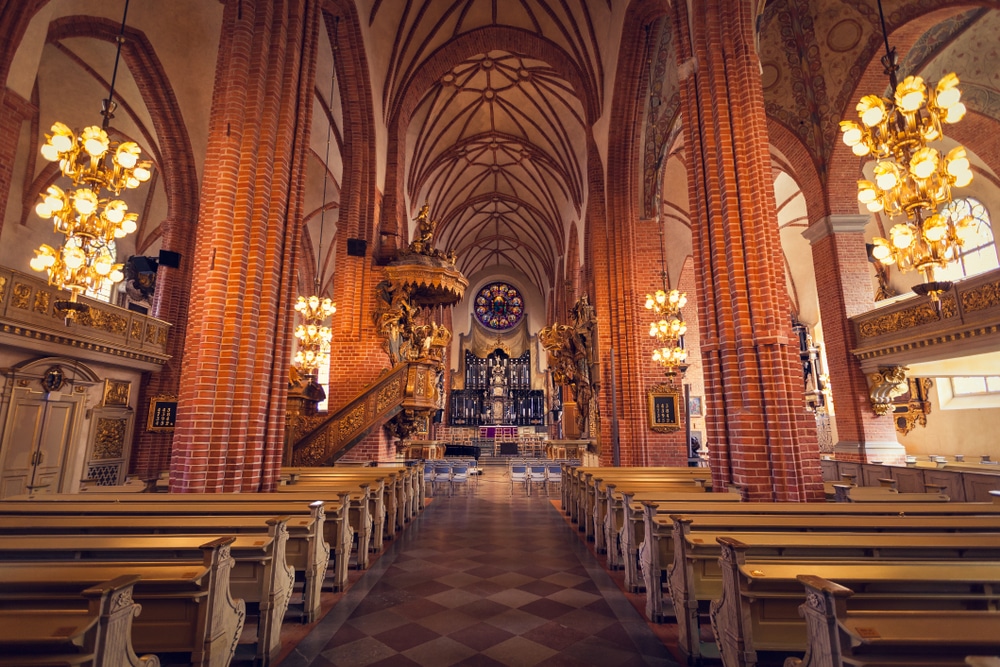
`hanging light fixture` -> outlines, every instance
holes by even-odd
[[[649,326],[649,334],[656,342],[651,357],[653,362],[662,366],[667,376],[672,377],[686,369],[687,352],[684,347],[683,337],[688,328],[682,318],[681,310],[687,303],[687,295],[676,289],[668,289],[664,244],[664,236],[663,225],[660,220],[659,201],[658,196],[655,203],[657,208],[656,212],[659,229],[661,260],[661,288],[652,294],[647,294],[644,307],[652,312],[653,320]]]
[[[973,177],[965,147],[958,145],[945,154],[929,144],[944,139],[943,125],[956,123],[963,118],[967,108],[960,100],[959,79],[954,73],[946,74],[934,87],[928,87],[920,76],[908,76],[899,84],[896,74],[899,68],[895,48],[890,48],[881,0],[877,0],[886,52],[881,60],[893,91],[892,100],[873,95],[865,95],[856,106],[861,123],[845,120],[840,123],[844,141],[858,157],[870,156],[875,159],[874,180],[858,180],[858,199],[871,213],[884,212],[889,219],[905,215],[905,219],[890,228],[889,239],[875,237],[872,256],[886,266],[896,264],[902,273],[916,269],[925,281],[912,289],[917,293],[935,299],[951,287],[951,282],[934,280],[934,270],[958,259],[964,236],[975,222],[970,216],[955,222],[946,212],[939,212],[938,208],[952,201],[951,188],[968,186]]]
[[[303,322],[297,326],[294,334],[298,342],[298,347],[294,360],[295,365],[306,375],[315,376],[319,368],[327,364],[332,337],[332,329],[325,323],[336,311],[336,306],[330,298],[318,296],[322,290],[323,258],[322,254],[328,179],[324,173],[324,179],[317,261],[318,274],[314,282],[314,293],[308,296],[300,295],[294,307],[302,315]],[[332,129],[332,117],[328,128],[324,169],[329,164]],[[336,64],[334,60],[330,94],[331,117],[336,83]],[[332,50],[335,59],[338,52],[336,37],[340,17],[336,17],[333,31],[334,39]]]
[[[108,129],[117,104],[114,100],[115,85],[128,9],[126,0],[108,97],[102,103],[103,126],[88,126],[77,134],[62,122],[54,122],[40,151],[44,159],[59,163],[60,173],[70,180],[74,189],[68,192],[53,183],[41,196],[35,210],[40,217],[52,220],[55,232],[66,236],[60,247],[44,244],[37,249],[29,265],[34,271],[47,272],[49,284],[70,292],[69,300],[56,300],[55,307],[69,322],[88,307],[78,302],[78,296],[89,290],[96,291],[123,280],[122,264],[114,261],[109,246],[111,242],[136,231],[138,214],[129,212],[126,202],[117,198],[124,190],[135,189],[151,178],[151,162],[140,160],[141,150],[134,141],[114,142],[109,139]]]

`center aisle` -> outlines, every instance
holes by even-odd
[[[676,664],[669,653],[539,488],[528,494],[522,485],[512,489],[502,467],[487,465],[485,475],[451,497],[441,488],[423,513],[281,663],[281,667],[451,666],[456,665],[600,665],[605,667]],[[549,494],[558,498],[558,488]]]

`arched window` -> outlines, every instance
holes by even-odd
[[[103,281],[101,290],[87,290],[83,293],[89,297],[102,301],[110,303],[114,286],[107,281]],[[99,248],[102,244],[106,247],[114,263],[117,259],[117,253],[116,244],[114,239],[106,243],[96,240],[90,243],[92,249]],[[80,237],[72,236],[66,240],[66,245],[80,245]]]
[[[988,211],[981,202],[973,198],[954,199],[943,210],[956,222],[970,216],[974,221],[973,225],[963,233],[963,244],[958,260],[953,262],[943,269],[935,269],[935,279],[952,281],[982,273],[1000,267]]]

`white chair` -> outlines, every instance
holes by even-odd
[[[546,478],[547,484],[561,484],[561,474],[562,466],[557,464],[555,465],[549,463],[546,467]]]
[[[452,467],[450,463],[438,462],[434,464],[434,479],[433,481],[435,488],[442,484],[446,484],[450,495],[451,489],[451,477]]]
[[[508,472],[511,482],[511,492],[512,494],[515,483],[518,483],[524,485],[527,491],[529,478],[528,468],[526,464],[521,463],[511,464]]]
[[[451,488],[453,494],[458,487],[468,487],[469,477],[469,466],[463,463],[461,464],[456,464],[451,467]]]
[[[433,493],[433,487],[435,475],[434,474],[434,464],[429,462],[424,462],[424,488],[432,493]]]
[[[533,462],[528,465],[529,473],[529,488],[531,484],[540,484],[542,488],[547,490],[546,483],[546,467],[544,463]]]

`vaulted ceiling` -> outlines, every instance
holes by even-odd
[[[382,77],[381,99],[387,123],[406,113],[404,185],[412,212],[426,201],[439,222],[437,246],[456,251],[462,272],[471,275],[497,267],[512,268],[540,287],[552,287],[565,248],[568,226],[581,218],[586,195],[586,139],[594,108],[600,107],[609,52],[615,44],[608,28],[612,13],[611,0],[570,3],[553,0],[456,0],[449,2],[425,0],[416,2],[374,2],[368,15],[373,35],[393,35],[372,53],[376,77]]]

